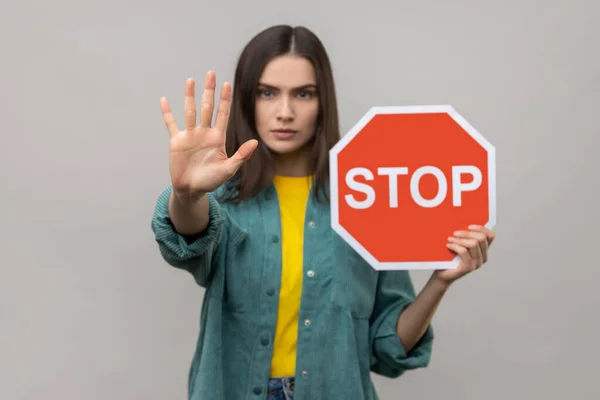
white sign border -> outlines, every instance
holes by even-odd
[[[459,262],[458,255],[452,261],[438,262],[380,262],[370,253],[339,223],[338,194],[337,176],[338,170],[337,156],[341,151],[371,120],[374,116],[384,114],[447,113],[486,150],[488,155],[488,183],[489,213],[488,222],[484,225],[491,230],[496,226],[496,148],[450,105],[413,105],[411,106],[384,106],[372,107],[332,148],[329,152],[330,173],[331,227],[376,270],[402,270],[453,269],[457,267]]]

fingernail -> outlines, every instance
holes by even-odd
[[[481,227],[477,225],[471,225],[470,224],[469,229],[478,229]]]

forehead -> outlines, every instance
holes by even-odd
[[[260,79],[260,83],[266,84],[283,89],[290,89],[309,84],[316,84],[316,78],[314,69],[310,61],[302,57],[295,55],[284,55],[272,59],[265,67]]]

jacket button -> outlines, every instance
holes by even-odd
[[[266,337],[262,337],[261,339],[261,343],[263,346],[267,346],[269,343],[269,339]]]
[[[253,389],[253,393],[256,395],[261,395],[262,393],[262,389],[260,387],[256,387]]]
[[[275,294],[275,290],[273,288],[269,288],[271,289],[268,289],[266,293],[267,293],[268,296],[273,296]]]
[[[278,236],[274,235],[271,237],[271,241],[274,243],[278,243],[279,241],[279,240]]]

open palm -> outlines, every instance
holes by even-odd
[[[191,78],[186,81],[184,106],[185,126],[183,130],[179,130],[167,99],[163,97],[160,102],[164,121],[170,135],[170,146],[169,163],[172,186],[174,191],[178,196],[189,197],[196,197],[215,190],[233,176],[242,164],[252,155],[258,144],[257,140],[250,140],[244,143],[232,157],[227,156],[225,145],[226,141],[226,133],[231,103],[231,85],[225,81],[222,88],[214,127],[212,127],[212,117],[214,109],[214,99],[216,83],[216,75],[212,72],[208,72],[205,79],[204,91],[200,107],[200,121],[197,125],[197,108],[195,98],[195,81]]]

